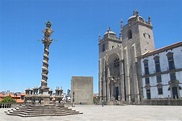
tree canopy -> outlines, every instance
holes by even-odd
[[[2,103],[16,103],[16,101],[12,98],[10,96],[6,96],[1,102]]]

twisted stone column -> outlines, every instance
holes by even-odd
[[[49,57],[49,47],[51,43],[51,42],[54,40],[50,39],[50,37],[53,32],[53,30],[49,27],[51,27],[51,23],[48,21],[46,24],[46,28],[43,32],[44,34],[44,40],[43,38],[42,42],[44,45],[44,52],[43,59],[42,74],[41,89],[44,93],[45,90],[47,92],[49,88],[47,87],[48,73],[49,72],[48,69],[49,63],[48,65]]]
[[[44,45],[44,50],[43,61],[42,72],[42,76],[41,87],[47,87],[48,73],[48,69],[49,63],[48,65],[49,55],[49,46],[51,42],[45,40],[43,41]]]

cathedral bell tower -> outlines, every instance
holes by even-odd
[[[141,87],[141,83],[139,78],[141,66],[140,63],[137,62],[137,57],[147,52],[152,51],[155,49],[154,44],[154,42],[152,26],[150,17],[148,17],[148,21],[146,21],[139,15],[138,11],[134,11],[132,16],[128,18],[127,24],[123,26],[121,31],[122,35],[123,52],[125,71],[126,90],[127,100],[130,103],[136,103],[140,102],[141,98],[141,92],[142,94]]]
[[[112,30],[111,32],[110,26],[107,31],[105,33],[102,39],[101,39],[99,35],[99,95],[101,100],[108,104],[111,103],[111,100],[120,100],[121,98],[121,91],[120,80],[120,67],[121,55],[121,51],[122,45],[121,47],[122,42],[116,35]]]

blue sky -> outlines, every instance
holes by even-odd
[[[51,35],[54,40],[50,46],[49,63],[49,73],[48,86],[54,90],[57,86],[64,88],[63,89],[65,93],[67,89],[70,89],[71,81],[72,76],[94,76],[94,92],[98,92],[98,35],[103,36],[109,26],[118,36],[120,29],[120,18],[126,24],[129,17],[133,14],[133,10],[138,10],[140,15],[146,20],[150,15],[152,22],[156,49],[181,41],[182,41],[182,0],[25,0],[0,0],[0,91],[4,91],[8,90],[16,92],[19,91],[23,92],[27,87],[32,88],[40,85],[41,77],[41,71],[43,55],[43,45],[40,40],[44,37],[42,32],[45,28],[45,22],[49,20],[52,22],[52,28],[55,32]]]

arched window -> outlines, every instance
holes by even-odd
[[[130,30],[128,30],[128,39],[131,39],[132,37],[132,31]]]

